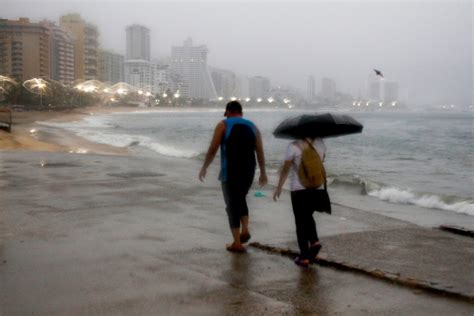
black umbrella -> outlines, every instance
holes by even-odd
[[[333,137],[362,132],[363,126],[353,118],[347,115],[340,114],[324,113],[326,114],[302,115],[287,119],[280,123],[273,133],[275,137],[279,138],[300,139],[308,137],[310,138],[323,137]]]

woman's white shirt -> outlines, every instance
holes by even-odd
[[[298,172],[301,162],[302,151],[300,146],[304,146],[305,140],[296,140],[288,145],[285,161],[292,161],[292,167],[290,173],[290,190],[293,191],[304,190],[305,188],[301,183],[298,176]],[[312,144],[318,153],[322,161],[324,161],[326,146],[321,138],[315,138]],[[318,188],[319,189],[324,189],[324,184]]]

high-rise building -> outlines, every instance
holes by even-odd
[[[261,98],[265,98],[270,96],[270,80],[267,78],[259,76],[257,76],[249,78],[249,97],[253,99]]]
[[[331,101],[335,100],[336,94],[336,85],[335,81],[329,78],[322,78],[321,83],[321,87],[320,96],[325,99]]]
[[[170,74],[169,67],[168,65],[163,65],[157,64],[155,78],[155,92],[161,94],[165,92],[169,89],[174,93],[179,92],[180,95],[181,93],[182,85],[178,82],[176,82],[172,81]]]
[[[398,94],[399,90],[398,83],[393,81],[384,81],[384,85],[383,83],[384,89],[383,100],[386,102],[394,102],[398,101],[399,96]]]
[[[51,69],[51,77],[52,79],[60,82],[65,85],[71,85],[74,81],[74,41],[72,35],[63,29],[59,27],[53,22],[44,20],[40,23],[49,28],[51,35],[50,59]]]
[[[249,79],[247,76],[239,75],[236,79],[236,84],[235,91],[233,96],[235,97],[242,98],[246,98],[250,96],[249,85]]]
[[[75,79],[89,80],[93,79],[97,79],[98,73],[98,36],[99,36],[97,27],[84,21],[79,14],[70,14],[60,17],[60,26],[72,34],[74,41],[74,65]]]
[[[137,88],[154,93],[160,93],[169,87],[169,74],[167,68],[146,60],[126,60],[124,66],[125,82]]]
[[[378,101],[382,99],[381,94],[381,87],[380,80],[377,79],[369,83],[369,99],[374,101]]]
[[[314,100],[315,96],[315,80],[313,76],[308,76],[307,81],[307,94],[306,98],[308,102],[312,102]]]
[[[188,38],[184,43],[183,46],[178,46],[172,47],[171,71],[179,75],[184,81],[187,86],[187,91],[183,91],[182,95],[188,97],[200,99],[217,99],[217,94],[207,64],[207,55],[208,51],[206,45],[193,46],[192,39]]]
[[[236,75],[232,71],[214,68],[210,68],[212,78],[218,97],[222,97],[228,99],[234,96],[236,89]]]
[[[23,81],[34,77],[51,78],[51,32],[47,26],[37,23],[30,23],[29,19],[25,18],[21,18],[18,20],[12,20],[0,19],[0,74],[16,78]]]
[[[124,56],[109,50],[99,50],[98,57],[98,80],[112,84],[124,81]]]
[[[143,60],[150,61],[150,31],[147,27],[137,24],[127,26],[126,31],[126,60]]]

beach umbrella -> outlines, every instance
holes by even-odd
[[[334,137],[356,133],[361,133],[363,128],[362,124],[357,121],[349,115],[328,113],[322,114],[306,114],[287,119],[280,123],[273,133],[274,136],[278,138],[297,139],[323,137]]]
[[[110,90],[113,94],[126,95],[131,92],[135,92],[137,89],[133,86],[127,83],[123,82],[120,82],[115,84],[110,87]]]
[[[103,83],[97,80],[88,80],[76,84],[73,88],[86,93],[95,93],[100,92],[100,89],[103,85]]]
[[[16,86],[17,86],[17,82],[13,79],[2,75],[0,75],[0,95],[3,94],[7,94],[9,91],[10,90]]]
[[[41,95],[40,96],[40,104],[42,107],[42,99],[43,95],[48,94],[50,94],[50,83],[47,81],[41,78],[32,78],[34,79],[27,80],[23,82],[23,85],[25,89],[32,93]]]

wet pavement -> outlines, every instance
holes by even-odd
[[[221,193],[216,178],[216,168],[211,169],[204,185],[197,180],[199,162],[167,158],[156,158],[0,151],[0,315],[35,314],[45,315],[56,314],[222,315],[243,314],[391,314],[444,315],[448,314],[473,315],[474,309],[472,302],[386,282],[357,273],[318,266],[307,269],[298,268],[287,258],[249,247],[246,254],[230,254],[223,247],[230,239]],[[317,215],[318,227],[324,246],[322,255],[368,269],[378,269],[435,283],[440,286],[472,296],[472,284],[473,238],[425,228],[379,215],[335,205],[333,215]],[[264,198],[250,195],[252,241],[297,250],[288,194],[284,194],[280,203],[272,203],[268,187]]]

